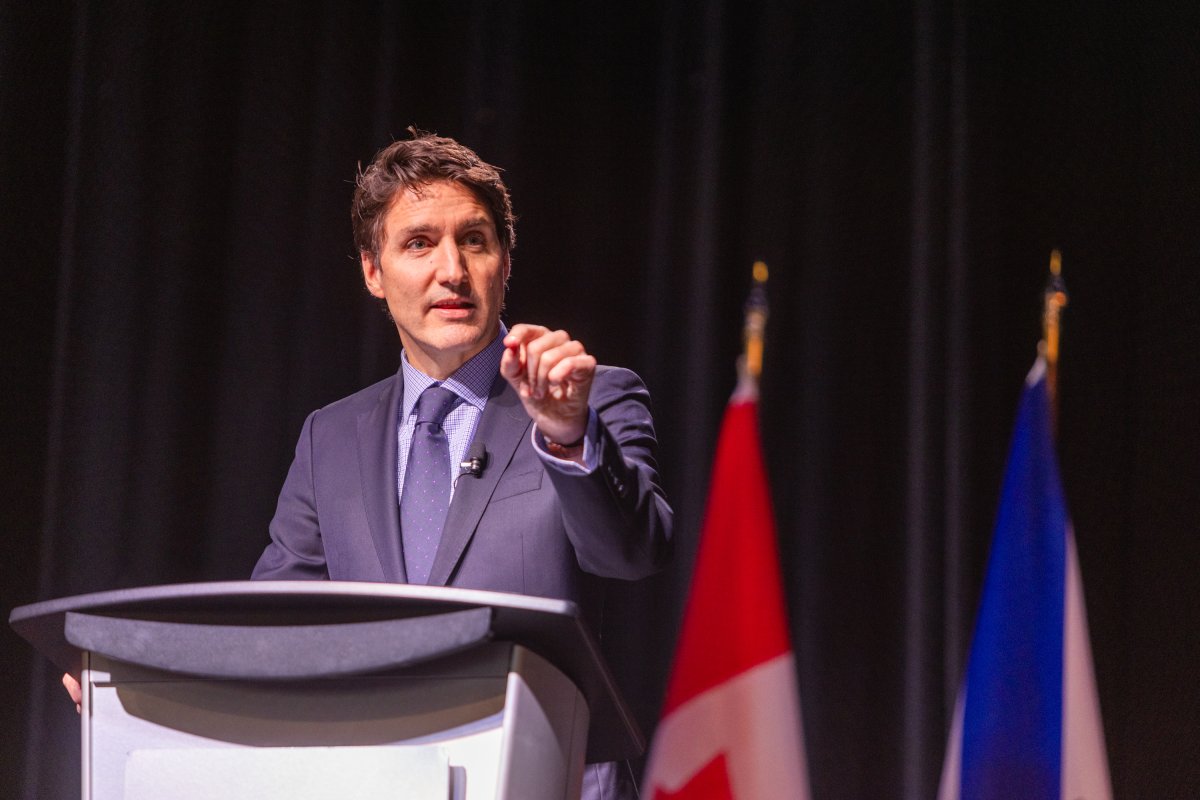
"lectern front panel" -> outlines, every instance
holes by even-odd
[[[290,800],[433,798],[440,800],[495,800],[506,795],[501,782],[516,778],[522,800],[576,798],[586,742],[587,707],[577,689],[543,659],[512,643],[490,643],[462,653],[391,673],[317,680],[271,682],[205,679],[158,671],[89,654],[85,669],[84,797],[96,800],[226,800],[286,798]],[[533,715],[530,703],[539,697],[546,700]]]

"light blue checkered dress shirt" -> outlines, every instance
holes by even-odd
[[[461,463],[473,438],[493,382],[499,373],[499,365],[504,352],[503,340],[508,332],[502,322],[497,337],[485,348],[465,363],[441,384],[464,399],[448,415],[442,424],[448,440],[452,480],[450,499],[452,499]],[[416,401],[424,390],[438,382],[411,365],[402,352],[402,367],[404,382],[404,395],[400,409],[397,430],[398,442],[397,497],[402,497],[405,473],[415,421]],[[547,467],[570,474],[587,474],[595,469],[599,448],[599,422],[595,409],[589,409],[589,418],[585,439],[582,465],[554,457],[545,450],[535,429],[531,434],[534,449]]]
[[[459,465],[468,449],[488,397],[491,386],[498,374],[500,360],[504,352],[503,339],[507,332],[503,324],[495,340],[465,363],[441,384],[454,392],[463,400],[450,411],[442,425],[448,441],[452,480],[451,499],[456,482],[453,477],[459,475]],[[397,496],[402,498],[405,473],[416,418],[415,409],[417,399],[426,388],[439,382],[421,372],[410,364],[406,356],[402,354],[404,393],[399,413],[398,440]]]

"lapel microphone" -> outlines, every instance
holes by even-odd
[[[487,466],[489,457],[484,444],[479,441],[473,441],[464,460],[460,462],[460,472],[458,477],[469,475],[478,478],[482,476]]]

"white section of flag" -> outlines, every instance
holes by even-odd
[[[656,787],[675,793],[716,756],[724,754],[732,792],[736,800],[805,800],[809,798],[798,693],[796,689],[794,658],[790,652],[743,672],[681,705],[661,721],[655,735],[642,796],[653,797]]]
[[[1065,800],[1112,800],[1112,791],[1084,603],[1081,575],[1073,529],[1069,525],[1067,536],[1066,572],[1064,589],[1063,720],[1060,799]],[[938,794],[938,800],[970,800],[960,796],[961,749],[965,695],[961,691],[957,702]]]
[[[957,701],[946,753],[938,795],[938,800],[960,800],[961,758],[964,705],[964,692],[960,690]]]
[[[1065,600],[1063,671],[1063,741],[1061,799],[1066,800],[1113,800],[1082,589],[1082,583],[1073,530],[1068,524]]]

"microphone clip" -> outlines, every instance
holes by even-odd
[[[476,478],[482,477],[488,463],[488,454],[482,445],[476,445],[471,448],[466,457],[459,463],[460,471],[458,478],[466,475],[470,475]]]

